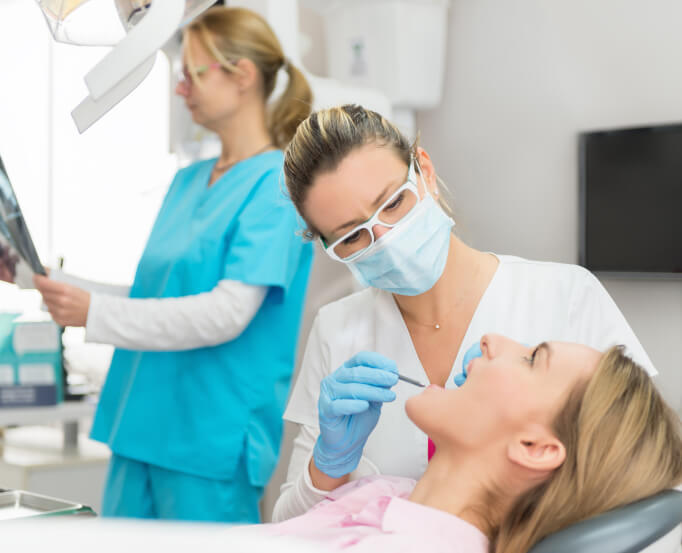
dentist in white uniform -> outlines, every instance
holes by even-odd
[[[467,351],[488,331],[532,345],[548,340],[579,342],[603,350],[615,344],[624,344],[628,353],[654,376],[656,370],[627,322],[600,282],[588,271],[578,266],[529,260],[473,250],[452,233],[454,222],[439,203],[436,172],[427,153],[409,141],[380,115],[359,106],[343,106],[314,113],[300,125],[285,154],[285,177],[291,198],[308,225],[309,236],[319,238],[327,253],[348,267],[366,289],[321,308],[310,333],[300,373],[283,418],[299,425],[287,477],[273,515],[275,522],[300,515],[347,481],[376,473],[418,478],[424,473],[433,447],[428,437],[407,420],[403,403],[420,389],[397,379],[397,372],[417,380],[451,388]]]

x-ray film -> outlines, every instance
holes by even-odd
[[[40,261],[13,189],[1,158],[0,159],[0,280],[14,283],[23,288],[33,288],[32,277],[34,273],[45,274],[45,270]]]

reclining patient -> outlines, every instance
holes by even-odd
[[[392,552],[405,551],[485,553],[489,552],[523,553],[544,537],[578,521],[678,485],[682,480],[682,441],[679,418],[664,402],[646,372],[615,347],[605,353],[580,345],[552,341],[530,349],[502,336],[488,335],[481,340],[482,355],[469,365],[467,380],[460,389],[447,390],[433,385],[406,402],[408,417],[436,443],[436,450],[425,474],[416,482],[406,478],[375,476],[351,482],[329,493],[327,498],[301,517],[259,528],[270,535],[290,535],[320,542],[321,550],[349,549],[353,551]]]

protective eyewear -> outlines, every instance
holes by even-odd
[[[187,67],[185,65],[179,73],[177,77],[177,82],[183,84],[186,86],[190,86],[194,83],[194,78]],[[204,74],[211,69],[218,69],[223,67],[219,62],[213,62],[213,63],[197,66],[195,69],[196,76],[199,77]]]
[[[326,252],[331,258],[344,263],[352,262],[366,253],[378,239],[374,235],[373,226],[378,225],[391,229],[406,219],[419,202],[418,182],[416,177],[415,168],[416,163],[413,159],[408,170],[407,181],[396,190],[366,222],[354,228],[329,246],[321,236],[320,240]],[[421,171],[417,164],[417,168],[421,176]]]

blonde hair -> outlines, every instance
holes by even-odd
[[[304,220],[303,205],[315,178],[324,172],[333,171],[351,151],[370,143],[392,149],[405,164],[409,165],[412,158],[416,157],[418,144],[416,140],[412,145],[398,128],[378,113],[358,105],[349,104],[318,111],[312,114],[300,124],[285,153],[284,172],[287,187],[293,203]],[[321,233],[307,221],[308,228],[305,232],[306,238],[313,238]],[[442,204],[446,211],[450,211],[446,204]]]
[[[288,84],[283,94],[268,110],[268,129],[274,144],[280,148],[284,148],[294,135],[297,127],[311,112],[312,92],[302,72],[286,59],[276,35],[266,21],[259,14],[243,8],[214,7],[206,11],[189,25],[184,32],[185,38],[189,33],[196,37],[207,51],[229,72],[239,72],[234,61],[246,58],[253,62],[261,74],[264,92],[264,102],[268,99],[274,90],[278,71],[283,68],[288,73]],[[190,60],[189,69],[192,76],[196,81],[196,70]]]
[[[566,459],[547,481],[521,495],[494,534],[490,551],[496,553],[523,553],[544,537],[565,527],[603,512],[638,500],[675,486],[682,481],[682,437],[679,417],[665,403],[647,373],[623,353],[621,348],[613,348],[604,354],[594,375],[587,384],[575,390],[554,422],[554,432],[566,448]]]

